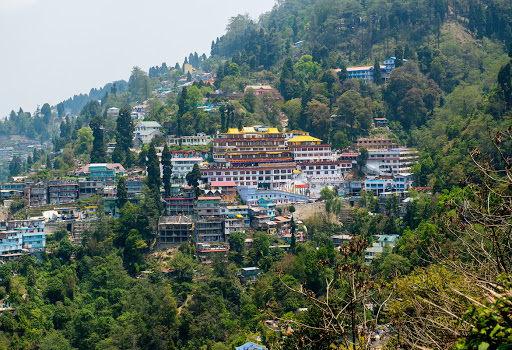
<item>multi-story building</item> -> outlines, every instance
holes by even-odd
[[[205,146],[209,144],[213,139],[214,138],[210,135],[206,135],[205,133],[197,133],[196,135],[192,136],[187,136],[177,137],[173,136],[167,138],[168,144],[172,146],[172,145],[193,146]]]
[[[342,177],[341,163],[334,158],[330,144],[322,144],[322,140],[308,135],[301,135],[288,140],[288,145],[293,156],[294,160],[297,164],[297,169],[303,173],[307,177],[311,180],[331,181],[341,179]]]
[[[359,154],[357,153],[352,152],[350,153],[343,153],[338,155],[337,160],[339,161],[342,174],[345,175],[351,172],[356,164],[357,164],[357,158]]]
[[[75,202],[78,198],[78,184],[75,180],[65,179],[61,179],[59,180],[49,180],[47,183],[48,192],[47,196],[49,204],[53,204],[70,203]]]
[[[404,192],[413,187],[413,177],[409,174],[397,174],[394,176],[388,176],[370,179],[366,179],[364,182],[364,191],[373,191],[376,195],[380,195],[385,192],[390,192],[395,193],[400,192]]]
[[[358,138],[354,144],[354,148],[358,150],[363,147],[369,149],[378,149],[383,148],[388,149],[393,148],[397,148],[398,144],[386,134],[378,137],[372,137],[364,138],[362,137]]]
[[[198,218],[194,225],[195,225],[195,232],[196,242],[225,242],[224,219],[219,216],[211,216],[209,217],[204,217]]]
[[[365,83],[370,84],[374,84],[374,66],[361,66],[357,67],[347,67],[348,79],[362,79]],[[391,57],[383,61],[383,65],[380,65],[380,83],[385,83],[389,79],[391,71],[395,68],[396,57]],[[337,69],[336,72],[342,71],[341,69]]]
[[[236,183],[233,181],[228,181],[224,182],[220,181],[213,181],[212,180],[211,185],[212,190],[220,190],[222,199],[223,201],[231,203],[235,202],[236,199],[237,189]]]
[[[230,234],[234,232],[241,232],[245,233],[246,229],[250,227],[250,219],[248,215],[248,211],[249,207],[245,205],[238,205],[234,206],[227,206],[224,211],[225,215],[225,234],[228,238]]]
[[[47,188],[43,182],[35,184],[34,183],[26,185],[28,186],[23,190],[24,194],[24,198],[26,199],[28,205],[32,207],[33,206],[41,206],[47,204]]]
[[[128,178],[126,182],[126,187],[128,195],[128,198],[133,198],[135,197],[142,192],[144,184],[144,177],[131,177],[133,178]]]
[[[14,230],[20,232],[22,236],[22,248],[27,252],[32,253],[43,252],[46,244],[46,236],[44,230],[44,217],[35,217],[22,220],[15,220],[7,221],[7,230]]]
[[[165,248],[174,247],[180,245],[181,243],[189,241],[192,237],[194,233],[194,225],[193,221],[190,217],[183,215],[176,216],[165,216],[160,218],[158,225],[158,238],[157,240],[159,248]]]
[[[0,148],[0,159],[11,160],[12,160],[13,156],[13,147],[6,147],[4,148]]]
[[[116,180],[116,176],[126,174],[126,171],[122,165],[118,163],[94,163],[88,165],[88,172],[90,181],[99,181],[105,184],[114,184]],[[85,172],[87,173],[87,169]]]
[[[186,175],[191,171],[196,163],[199,167],[203,162],[203,158],[199,157],[190,157],[188,158],[172,158],[171,163],[172,161],[172,177],[174,182],[183,183],[185,182]],[[161,169],[161,170],[163,174],[163,169]]]
[[[151,142],[154,136],[159,135],[163,135],[160,130],[162,127],[158,122],[154,121],[141,121],[134,127],[134,136],[135,140],[144,144],[147,144]]]
[[[267,188],[279,188],[290,182],[295,166],[292,155],[286,143],[285,135],[274,128],[270,128],[265,132],[260,132],[251,127],[245,127],[240,131],[235,128],[229,129],[227,133],[221,134],[219,138],[213,139],[213,156],[214,164],[204,167],[201,171],[203,178],[209,182],[216,181],[233,181],[239,186],[257,186]]]
[[[102,194],[104,186],[104,182],[96,180],[91,181],[87,180],[84,178],[79,178],[78,184],[79,192],[79,198],[82,199],[90,197],[97,194]]]
[[[22,255],[22,249],[23,245],[22,234],[19,230],[10,230],[4,229],[0,231],[0,260],[6,262],[4,261],[12,260]]]
[[[366,164],[366,168],[378,175],[407,174],[411,172],[411,167],[418,161],[418,152],[416,149],[402,148],[395,148],[389,149],[381,148],[379,149],[368,149],[369,157]]]
[[[281,205],[284,204],[290,204],[301,201],[306,201],[310,199],[306,194],[297,193],[301,185],[297,185],[295,189],[296,192],[276,190],[261,190],[255,187],[243,186],[238,187],[238,192],[243,202],[248,205],[257,205],[258,200],[261,198],[267,198],[272,200]]]
[[[221,205],[221,197],[198,197],[196,204],[196,211],[198,216],[208,216],[223,217],[224,211]]]
[[[195,195],[193,191],[186,191],[180,194],[176,194],[164,199],[165,201],[165,211],[167,216],[186,215],[188,216],[194,214],[195,199]]]

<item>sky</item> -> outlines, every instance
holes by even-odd
[[[54,105],[76,94],[89,92],[92,87],[99,88],[112,81],[129,78],[132,67],[137,65],[148,72],[149,67],[166,63],[173,66],[176,62],[183,63],[185,56],[192,52],[209,54],[212,41],[224,34],[229,18],[245,12],[255,19],[272,8],[276,0],[195,0],[191,1],[173,0],[0,0],[0,65],[3,69],[0,79],[0,118],[7,116],[11,110],[18,111],[20,107],[30,112],[47,102]]]

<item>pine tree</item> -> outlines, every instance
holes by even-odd
[[[381,74],[380,66],[379,62],[377,58],[375,58],[374,69],[373,74],[374,74],[373,78],[374,82],[376,85],[380,84]]]
[[[172,165],[172,155],[166,143],[164,147],[162,154],[162,162],[161,162],[163,170],[163,183],[165,195],[165,199],[166,198],[170,197],[171,191],[171,187]]]
[[[198,164],[194,164],[192,171],[187,174],[186,176],[186,180],[189,186],[197,187],[201,178],[201,174],[200,172],[199,165]]]
[[[117,207],[120,209],[124,207],[124,206],[128,201],[128,195],[126,185],[126,178],[122,176],[118,178],[117,191]]]
[[[156,192],[154,193],[159,193],[161,184],[160,171],[160,165],[156,151],[155,146],[151,143],[148,150],[147,171],[147,178],[148,186],[150,190]]]
[[[47,170],[51,170],[53,169],[51,159],[49,155],[47,155],[46,160],[46,168]]]
[[[92,150],[91,153],[91,163],[101,163],[105,162],[106,158],[105,141],[104,143],[103,126],[104,120],[102,116],[98,116],[93,118],[89,124],[89,125],[93,132],[93,137],[94,137]]]
[[[133,125],[131,121],[131,109],[128,105],[120,109],[119,115],[117,119],[116,130],[116,146],[112,155],[113,162],[120,163],[126,168],[132,167],[133,163],[133,156],[130,149],[133,145]]]

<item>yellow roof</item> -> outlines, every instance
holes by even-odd
[[[265,133],[268,134],[275,134],[280,133],[277,128],[268,128],[267,132]]]
[[[303,142],[312,141],[316,142],[321,141],[323,140],[307,135],[301,135],[288,140],[288,142]]]
[[[245,133],[256,133],[255,129],[252,127],[243,127],[242,131],[240,132]]]
[[[238,129],[236,128],[229,128],[227,134],[238,134],[240,133]]]
[[[292,173],[302,173],[300,172],[302,171],[296,170]]]

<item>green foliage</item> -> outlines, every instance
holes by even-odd
[[[133,166],[134,161],[132,152],[130,150],[131,147],[133,147],[133,135],[134,127],[131,120],[131,109],[129,106],[125,106],[120,109],[119,115],[116,121],[116,145],[114,150],[112,154],[112,162],[120,163],[126,168]]]

